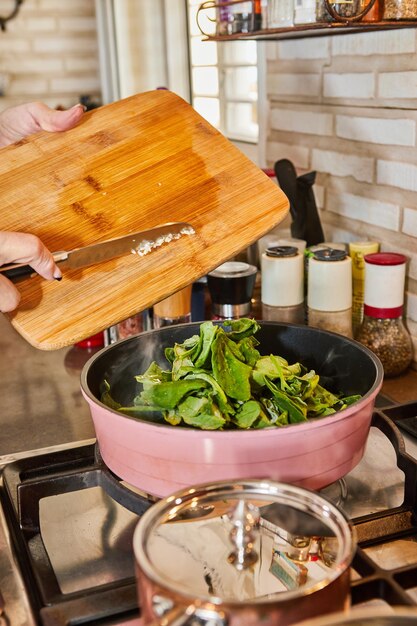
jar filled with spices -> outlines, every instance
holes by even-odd
[[[417,0],[385,0],[384,12],[383,16],[385,20],[412,20],[416,19],[417,15]]]
[[[394,377],[405,371],[409,366],[412,360],[412,345],[410,336],[403,321],[403,311],[406,259],[404,255],[396,253],[375,253],[364,256],[365,268],[364,313],[362,323],[356,335],[356,339],[375,353],[379,358],[384,368],[384,376],[389,377]]]
[[[276,321],[301,324],[304,320],[304,257],[295,246],[273,246],[267,248],[261,259],[261,285],[262,319],[268,321]]]
[[[308,261],[307,310],[308,325],[338,333],[347,337],[352,337],[352,278],[351,259],[344,250],[327,248],[318,250]]]
[[[342,18],[350,18],[354,16],[361,11],[360,10],[361,0],[344,0],[334,3],[332,1],[331,6],[335,13]],[[317,17],[318,21],[334,21],[334,18],[329,11],[327,4],[324,0],[319,0],[317,6]]]

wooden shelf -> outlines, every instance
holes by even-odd
[[[283,28],[263,30],[246,33],[238,33],[231,35],[220,35],[206,36],[205,41],[219,41],[254,40],[276,40],[297,39],[309,37],[329,36],[367,32],[408,28],[417,28],[417,20],[409,21],[355,22],[354,23],[344,24],[340,22],[328,22],[299,25]]]

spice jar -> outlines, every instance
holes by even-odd
[[[318,14],[317,17],[318,21],[333,21],[333,20],[345,23],[359,21],[365,18],[372,11],[374,6],[378,0],[341,0],[338,2],[332,2],[329,0],[320,0],[317,9]]]
[[[294,25],[294,0],[268,0],[267,7],[267,20],[268,28],[278,28],[290,26]]]
[[[316,0],[295,0],[294,24],[303,24],[312,23],[316,22]]]
[[[352,337],[352,278],[351,259],[344,250],[327,248],[317,250],[308,262],[307,309],[308,325],[338,333],[348,337]]]
[[[403,311],[406,259],[404,255],[396,253],[373,253],[365,256],[364,318],[356,336],[357,340],[370,349],[379,357],[383,366],[385,377],[397,376],[406,370],[412,361],[412,346],[411,339],[402,319]]]
[[[252,298],[255,285],[258,268],[247,263],[233,261],[229,261],[221,265],[207,275],[207,284],[211,299],[212,319],[236,319],[242,317],[249,316],[252,311]]]
[[[405,20],[409,19],[414,20],[417,16],[417,0],[385,0],[384,13],[384,20]]]
[[[364,256],[367,254],[374,253],[379,251],[379,243],[372,241],[357,241],[349,243],[349,254],[352,259],[352,321],[354,335],[362,322],[363,316],[365,267]]]
[[[192,283],[184,288],[167,297],[153,306],[153,322],[154,328],[159,328],[184,323],[189,323],[191,320],[191,309]]]
[[[348,0],[339,2],[335,3],[332,3],[332,7],[337,14],[342,18],[355,16],[360,10],[360,0]],[[317,12],[317,17],[319,21],[333,21],[334,17],[330,13],[326,4],[325,0],[318,1]]]
[[[273,246],[267,248],[261,258],[261,283],[262,319],[270,321],[279,321],[293,323],[303,323],[304,319],[304,257],[295,246]]]

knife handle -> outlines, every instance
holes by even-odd
[[[37,275],[36,271],[28,264],[7,264],[0,267],[0,274],[1,274],[13,282],[18,282],[26,278]],[[52,254],[56,263],[66,260],[68,257],[68,253],[65,251],[59,251]]]
[[[0,267],[0,273],[14,283],[29,277],[36,273],[33,268],[29,265],[22,265],[4,270]]]

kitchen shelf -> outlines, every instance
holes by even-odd
[[[331,36],[357,33],[364,32],[371,32],[387,30],[392,30],[417,27],[417,20],[411,20],[407,21],[355,22],[347,24],[339,22],[328,22],[298,25],[289,27],[254,31],[247,33],[237,33],[230,35],[205,35],[205,41],[219,41],[254,40],[278,40],[297,39],[309,37]]]

